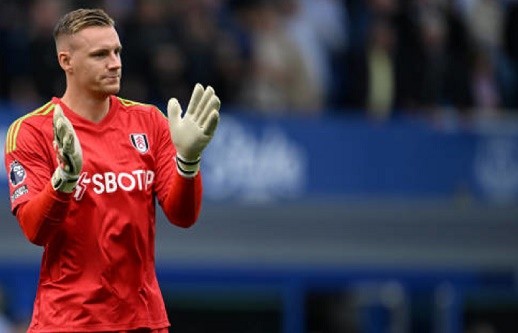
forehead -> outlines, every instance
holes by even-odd
[[[95,26],[93,27],[88,27],[81,30],[75,34],[71,36],[72,42],[76,48],[92,49],[101,48],[111,48],[120,46],[120,42],[118,34],[114,27],[99,27]]]

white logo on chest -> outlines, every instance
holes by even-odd
[[[130,141],[135,149],[141,153],[143,154],[147,152],[149,148],[149,145],[148,140],[146,134],[138,133],[132,133],[134,134],[130,134]]]
[[[149,170],[134,170],[130,172],[121,172],[117,173],[113,172],[96,173],[90,176],[88,172],[83,172],[80,176],[76,186],[74,197],[77,201],[81,200],[88,187],[92,184],[94,193],[98,194],[109,193],[113,193],[119,190],[127,192],[136,191],[146,191],[151,189],[155,175],[153,171]]]

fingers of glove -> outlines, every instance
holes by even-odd
[[[61,168],[65,168],[66,161],[64,157],[63,156],[63,149],[59,147],[55,139],[53,142],[53,146],[57,162],[58,162],[58,164]]]
[[[63,130],[63,121],[64,115],[62,110],[60,106],[59,105],[55,105],[53,117],[53,121],[54,139],[58,146],[58,147],[62,147]]]
[[[208,86],[205,90],[202,97],[200,102],[194,115],[194,120],[200,124],[200,122],[199,121],[207,105],[212,98],[215,94],[214,89],[210,86]]]
[[[197,83],[195,86],[187,109],[186,114],[191,115],[195,113],[204,93],[204,89],[201,84]]]
[[[62,165],[63,170],[70,174],[76,174],[78,173],[78,169],[71,155],[63,152],[62,157],[64,165]]]
[[[169,121],[176,121],[180,119],[181,117],[181,107],[177,99],[176,98],[173,98],[169,99],[167,108]]]
[[[68,130],[65,134],[63,138],[63,149],[62,147],[63,154],[66,158],[70,160],[70,156],[76,153],[75,148],[75,139],[74,134],[72,131]]]
[[[215,109],[218,113],[221,105],[221,103],[219,99],[216,95],[213,95],[210,100],[205,107],[198,121],[198,122],[202,128],[205,128],[207,119]]]
[[[74,174],[78,173],[81,168],[81,160],[80,156],[75,156],[81,154],[78,146],[76,142],[76,138],[72,129],[63,134],[62,147],[57,150],[58,154],[58,158],[63,169],[70,174]]]
[[[210,137],[212,137],[218,125],[219,121],[219,112],[214,109],[210,112],[210,114],[206,120],[203,124],[204,134]]]
[[[60,105],[58,104],[57,103],[54,107],[53,118],[54,125],[55,124],[57,120],[64,117],[64,114],[62,109]]]
[[[73,149],[74,141],[74,137],[75,133],[72,125],[68,118],[65,116],[60,106],[56,105],[53,118],[55,140],[60,148]]]
[[[62,154],[67,155],[71,155],[76,152],[75,133],[72,125],[66,117],[62,117],[64,118],[58,120],[58,136],[61,142],[61,147]]]
[[[63,148],[58,147],[56,142],[54,140],[54,148],[59,166],[64,170],[69,173],[72,173],[78,169],[78,168],[72,156],[74,152],[70,150],[75,150],[75,147],[68,150],[63,147]],[[67,145],[68,147],[68,142]]]
[[[74,136],[72,131],[71,128],[66,128],[69,127],[65,125],[65,130],[62,139],[62,149],[65,154],[73,154],[75,151],[75,147]]]
[[[82,166],[82,153],[80,145],[75,133],[72,123],[69,120],[64,114],[62,108],[58,105],[56,105],[54,111],[53,119],[54,133],[54,140],[53,145],[56,152],[56,155],[60,165],[63,170],[71,174],[75,174],[79,173]]]

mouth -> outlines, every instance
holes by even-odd
[[[118,81],[120,79],[120,75],[107,75],[109,76],[104,76],[103,79],[109,81]]]

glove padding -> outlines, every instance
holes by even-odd
[[[79,141],[72,125],[68,118],[64,114],[60,106],[56,105],[54,109],[53,120],[54,139],[53,144],[58,162],[58,166],[52,176],[51,182],[54,189],[58,191],[69,193],[73,192],[81,171],[83,162],[82,155],[82,150]]]
[[[168,103],[168,118],[172,140],[176,148],[177,154],[176,159],[178,172],[186,177],[193,177],[198,173],[201,159],[201,154],[212,138],[219,122],[219,112],[221,104],[219,98],[216,96],[213,88],[208,86],[205,90],[201,84],[196,84],[193,91],[187,110],[183,116],[181,107],[177,99],[171,98]]]

